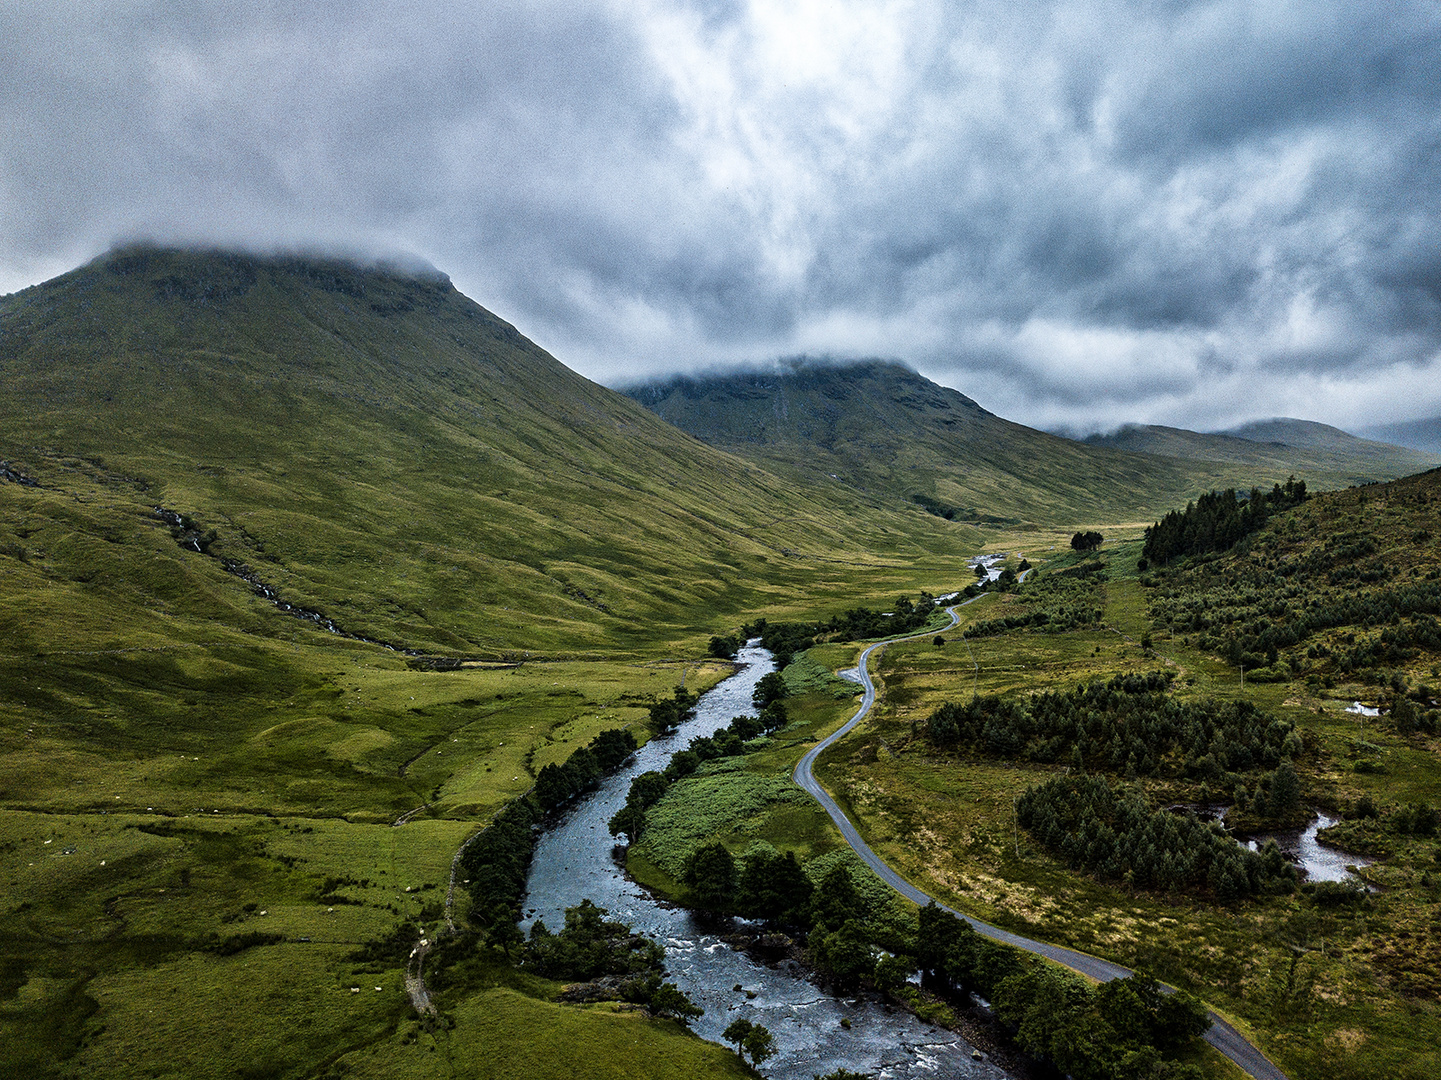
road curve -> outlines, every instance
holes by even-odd
[[[886,883],[917,905],[924,906],[935,899],[900,876],[870,848],[857,829],[813,775],[813,765],[822,752],[857,726],[868,714],[876,700],[876,689],[867,669],[871,656],[889,644],[930,636],[934,630],[872,644],[863,651],[857,667],[864,694],[859,709],[849,721],[809,751],[797,765],[792,778],[821,804],[857,855]],[[935,901],[940,908],[968,922],[976,931],[989,938],[1047,958],[1101,982],[1133,975],[1132,969],[1074,950],[1024,937],[979,920]],[[1210,1012],[1211,1026],[1204,1036],[1211,1045],[1256,1080],[1288,1080],[1287,1076],[1218,1014]],[[958,624],[960,604],[946,609],[952,620],[946,630]]]

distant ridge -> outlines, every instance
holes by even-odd
[[[1203,489],[1209,475],[1176,461],[1085,445],[1005,420],[956,390],[942,387],[894,361],[870,360],[844,364],[793,359],[771,370],[669,378],[626,388],[624,392],[697,439],[828,491],[853,490],[882,505],[922,507],[961,522],[1014,525],[1043,522],[1069,525],[1157,515]]]
[[[1247,423],[1220,432],[1253,441],[1279,443],[1298,448],[1355,453],[1369,450],[1374,452],[1393,451],[1397,447],[1379,443],[1373,443],[1348,433],[1341,429],[1318,422],[1286,417],[1276,417]]]
[[[1085,439],[1086,444],[1160,455],[1197,462],[1212,462],[1252,468],[1258,477],[1292,472],[1314,488],[1336,488],[1393,479],[1413,474],[1441,464],[1441,457],[1356,437],[1332,426],[1293,418],[1274,418],[1245,424],[1222,432],[1203,433],[1159,425],[1129,425],[1109,435],[1094,435]]]
[[[1420,451],[1441,458],[1441,416],[1372,427],[1360,431],[1365,437]]]

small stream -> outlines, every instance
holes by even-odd
[[[1318,813],[1317,819],[1304,829],[1293,829],[1261,834],[1247,838],[1245,845],[1253,851],[1258,851],[1270,840],[1274,839],[1281,850],[1294,859],[1306,872],[1308,881],[1342,882],[1356,879],[1347,867],[1369,865],[1371,860],[1350,854],[1320,842],[1317,837],[1318,832],[1337,824],[1337,819]]]
[[[743,668],[699,699],[696,716],[673,735],[652,740],[632,760],[539,840],[527,884],[524,930],[539,917],[554,931],[564,924],[564,909],[587,898],[665,946],[668,975],[706,1014],[691,1025],[699,1036],[721,1044],[721,1033],[732,1020],[742,1016],[771,1030],[778,1053],[761,1070],[775,1080],[804,1080],[842,1068],[891,1080],[913,1078],[999,1080],[1007,1075],[988,1061],[972,1060],[972,1047],[952,1032],[930,1026],[906,1012],[863,997],[833,998],[787,965],[773,969],[732,949],[720,939],[727,930],[682,908],[662,904],[625,877],[606,823],[624,803],[632,778],[650,769],[663,769],[670,756],[695,737],[712,733],[738,715],[755,714],[750,695],[760,678],[774,669],[769,653],[750,642],[738,655]]]

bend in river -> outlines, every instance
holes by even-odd
[[[608,820],[624,803],[632,779],[644,771],[664,768],[671,754],[741,715],[755,715],[751,695],[758,680],[774,668],[768,653],[751,642],[738,654],[742,669],[700,698],[695,716],[673,735],[653,740],[538,841],[527,885],[525,930],[539,917],[554,929],[564,924],[563,910],[587,898],[666,946],[668,974],[706,1013],[691,1026],[702,1038],[721,1043],[721,1031],[738,1016],[763,1025],[774,1034],[778,1054],[764,1065],[764,1074],[777,1080],[804,1080],[842,1068],[895,1080],[915,1077],[996,1080],[1007,1075],[989,1061],[972,1060],[972,1047],[953,1032],[933,1027],[905,1012],[862,997],[834,998],[790,968],[772,969],[728,947],[714,925],[684,909],[660,904],[625,876],[614,855],[615,843],[608,830]]]

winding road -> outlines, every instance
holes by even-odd
[[[848,817],[814,777],[813,766],[821,753],[856,727],[868,715],[876,700],[876,689],[867,669],[871,656],[889,644],[921,638],[936,633],[935,629],[872,644],[861,653],[857,671],[865,693],[857,713],[844,725],[812,749],[800,760],[793,774],[795,782],[815,798],[827,812],[853,850],[885,882],[915,904],[925,906],[935,899],[900,876],[870,848]],[[940,908],[964,920],[984,936],[1047,958],[1101,982],[1135,974],[1128,968],[1078,951],[1027,938],[976,919],[935,901]],[[1211,1045],[1256,1080],[1288,1080],[1287,1076],[1218,1014],[1210,1012],[1211,1026],[1204,1037]],[[947,609],[952,620],[945,629],[956,627],[960,619],[958,608],[980,598],[975,597]]]

